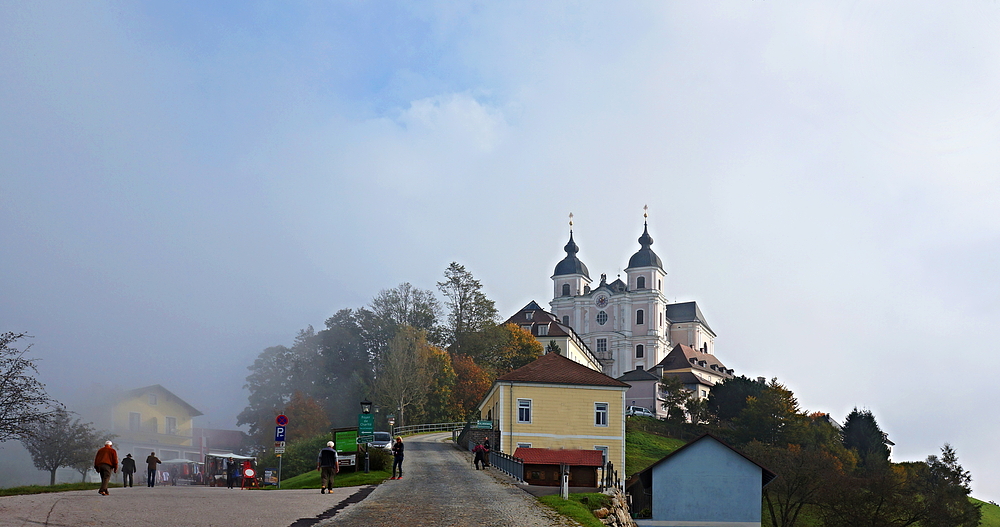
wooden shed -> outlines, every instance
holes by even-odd
[[[556,486],[560,484],[560,468],[564,463],[569,469],[569,485],[575,487],[596,487],[598,483],[598,469],[603,466],[603,452],[599,450],[582,450],[527,448],[522,447],[516,449],[514,456],[524,460],[524,478],[526,483],[534,485]]]

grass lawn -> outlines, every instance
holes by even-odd
[[[669,438],[646,432],[635,430],[626,430],[626,460],[625,473],[630,476],[644,469],[685,444],[683,440]]]
[[[994,505],[974,499],[971,500],[975,503],[981,504],[982,517],[980,527],[1000,527],[1000,506]]]
[[[69,483],[53,485],[36,485],[4,488],[0,488],[0,496],[8,496],[46,493],[85,490],[96,490],[100,488],[100,483]],[[120,486],[112,484],[108,488],[114,488]]]
[[[387,479],[390,475],[388,471],[372,471],[366,475],[363,471],[353,472],[344,471],[338,474],[335,478],[335,487],[348,487],[378,484]],[[281,490],[300,489],[319,489],[321,485],[320,471],[313,470],[288,479],[281,482]],[[272,486],[267,486],[267,490],[278,490]]]
[[[568,500],[564,500],[558,495],[553,495],[540,497],[539,501],[555,510],[559,513],[575,520],[586,527],[604,527],[603,522],[594,516],[591,511],[605,506],[609,500],[608,496],[598,493],[571,493]]]

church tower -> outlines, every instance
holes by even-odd
[[[556,266],[552,277],[554,290],[551,304],[553,311],[563,324],[575,327],[573,312],[574,297],[589,294],[591,280],[587,267],[576,255],[580,249],[573,240],[572,219],[574,215],[570,214],[570,238],[564,249],[567,255]]]
[[[664,358],[669,351],[670,342],[669,321],[667,317],[667,299],[663,290],[663,281],[666,275],[660,257],[650,248],[654,241],[648,232],[648,213],[644,212],[644,231],[638,240],[641,248],[630,258],[628,266],[625,270],[627,276],[628,302],[630,310],[631,334],[630,350],[633,367],[650,368]]]

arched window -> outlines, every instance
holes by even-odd
[[[564,315],[562,318],[562,320],[563,324],[569,326],[569,317],[568,315]]]
[[[599,325],[604,325],[608,320],[608,314],[604,311],[603,310],[598,313],[596,318]]]
[[[562,287],[562,296],[570,296],[570,285],[568,284],[563,284]]]
[[[643,358],[644,356],[644,346],[640,344],[636,345],[635,352],[635,357],[638,358]]]
[[[644,324],[644,310],[640,309],[636,311],[636,324]]]
[[[641,276],[639,276],[636,281],[636,285],[637,289],[644,289],[645,287],[645,277]]]

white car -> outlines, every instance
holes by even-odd
[[[628,406],[625,412],[626,416],[656,417],[649,409],[643,407],[633,406]]]

